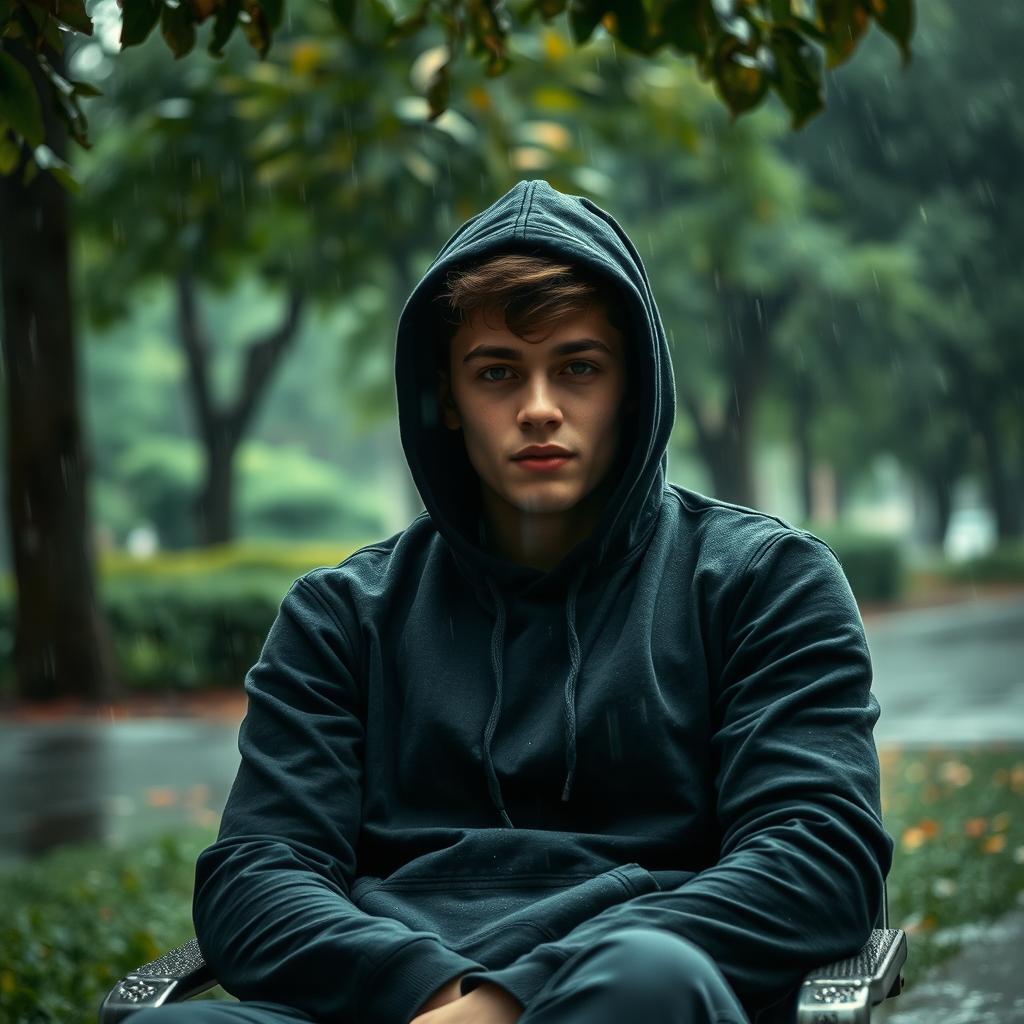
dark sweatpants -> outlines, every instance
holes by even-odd
[[[616,932],[569,958],[551,977],[519,1019],[519,1024],[620,1024],[625,1020],[637,1020],[649,1024],[749,1024],[748,1018],[714,962],[694,944],[662,929],[630,928]],[[130,1017],[131,1024],[284,1024],[314,1021],[309,1015],[284,1005],[265,1002],[190,1001],[138,1012]]]

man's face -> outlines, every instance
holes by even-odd
[[[462,429],[468,458],[484,485],[501,502],[526,514],[562,513],[576,506],[604,480],[615,458],[621,431],[621,411],[626,391],[625,338],[607,319],[603,305],[595,302],[584,312],[570,314],[555,324],[546,337],[520,338],[507,329],[501,311],[477,312],[461,325],[452,339],[448,375],[440,374],[439,395],[444,423],[450,429]],[[556,445],[571,453],[564,461],[532,462],[515,458],[525,447]]]

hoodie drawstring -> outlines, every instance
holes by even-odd
[[[570,799],[576,768],[576,685],[581,664],[580,646],[576,626],[576,599],[588,568],[588,562],[582,562],[579,571],[569,585],[566,607],[567,639],[570,661],[570,670],[564,685],[564,715],[566,738],[566,758],[567,774],[561,796],[563,803]],[[493,803],[508,828],[515,828],[504,807],[503,797],[493,762],[491,746],[500,715],[502,699],[504,633],[506,621],[506,607],[499,590],[491,577],[486,575],[487,583],[495,602],[496,614],[491,643],[492,668],[495,679],[495,695],[483,739],[483,750],[488,789]]]
[[[576,770],[576,711],[575,707],[576,685],[581,663],[580,648],[576,627],[576,599],[586,573],[588,562],[582,562],[580,571],[570,584],[566,606],[567,633],[570,661],[570,671],[565,683],[564,695],[566,728],[566,754],[567,774],[561,798],[564,803],[569,800]]]
[[[499,781],[494,768],[491,750],[491,744],[500,714],[502,700],[503,652],[504,633],[506,617],[505,605],[497,588],[492,579],[487,575],[487,582],[495,601],[497,611],[491,644],[492,669],[495,677],[495,697],[483,737],[483,749],[488,787],[493,804],[499,811],[506,826],[510,828],[514,827],[505,809]]]

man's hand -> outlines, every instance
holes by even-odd
[[[430,1011],[441,1007],[449,1003],[461,998],[460,984],[463,975],[460,975],[439,988],[428,1000],[421,1005],[417,1012],[417,1016],[412,1020],[418,1020],[420,1015],[424,1015]]]
[[[515,1024],[524,1011],[524,1007],[512,996],[499,986],[484,982],[465,996],[458,996],[461,977],[447,984],[425,1004],[425,1009],[454,985],[456,998],[419,1014],[411,1020],[409,1024]]]

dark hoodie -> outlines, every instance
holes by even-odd
[[[617,928],[657,927],[685,936],[714,958],[751,1016],[774,1003],[773,1018],[808,969],[859,949],[877,920],[893,845],[879,821],[879,767],[871,730],[879,714],[862,624],[845,576],[826,543],[772,516],[709,498],[666,481],[666,448],[675,414],[673,371],[663,328],[640,256],[614,219],[586,198],[564,195],[543,181],[524,181],[461,227],[444,246],[402,311],[397,337],[396,372],[402,443],[425,509],[404,531],[296,580],[245,683],[249,706],[239,734],[241,762],[215,842],[198,857],[193,912],[197,940],[224,988],[243,1000],[279,1000],[335,1024],[406,1024],[434,989],[463,973],[462,993],[488,979],[527,1005],[566,959]],[[431,302],[451,268],[501,250],[548,253],[576,261],[620,288],[629,309],[629,379],[640,404],[614,471],[617,483],[596,529],[547,572],[502,560],[483,543],[478,486],[458,434],[439,422],[432,340],[437,318]]]

